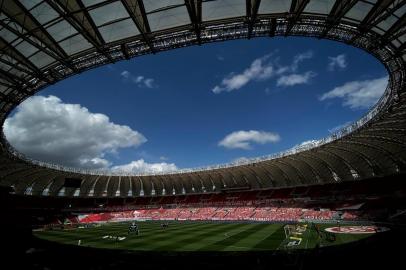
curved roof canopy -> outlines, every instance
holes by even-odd
[[[384,64],[391,77],[384,96],[367,115],[346,129],[322,141],[310,149],[304,149],[246,164],[162,175],[140,176],[119,176],[88,174],[72,171],[64,171],[61,167],[30,162],[14,151],[2,136],[0,147],[0,185],[14,187],[16,193],[35,195],[94,197],[116,197],[183,194],[211,192],[227,189],[257,189],[307,185],[344,181],[356,181],[370,177],[387,175],[404,171],[406,166],[406,95],[405,91],[406,75],[406,2],[401,0],[219,0],[163,0],[0,0],[0,123],[22,101],[45,87],[70,76],[98,66],[139,56],[186,46],[233,39],[283,35],[307,36],[341,41],[369,52]],[[67,176],[82,179],[79,188],[63,187]]]

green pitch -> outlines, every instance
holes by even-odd
[[[113,249],[121,249],[141,251],[246,251],[281,250],[287,249],[286,245],[288,241],[285,236],[284,224],[246,223],[219,223],[197,222],[169,222],[169,228],[162,229],[159,222],[137,222],[141,233],[137,237],[134,233],[128,234],[129,222],[104,224],[97,227],[59,230],[37,231],[33,234],[42,239],[67,244],[78,245],[79,239],[82,246]],[[309,225],[300,237],[302,238],[300,244],[289,248],[304,249],[313,248],[317,245],[323,246],[341,244],[361,239],[371,235],[355,235],[337,234],[335,241],[331,242],[324,239],[320,239],[316,231]],[[330,227],[333,225],[321,225],[321,228]]]

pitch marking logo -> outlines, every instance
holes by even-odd
[[[325,231],[333,233],[356,234],[371,234],[386,231],[390,229],[384,227],[370,226],[341,226],[339,227],[334,227],[326,228]]]

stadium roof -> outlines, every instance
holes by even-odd
[[[371,111],[357,122],[330,137],[302,149],[296,149],[274,156],[267,157],[243,164],[237,164],[159,175],[111,175],[77,171],[58,166],[29,160],[14,150],[2,135],[0,158],[0,185],[13,186],[17,194],[84,197],[115,197],[184,194],[216,191],[235,188],[250,189],[273,188],[359,180],[376,176],[383,176],[406,170],[406,95],[405,91],[406,75],[406,2],[386,0],[226,0],[212,1],[190,0],[106,0],[0,0],[0,123],[4,122],[8,114],[23,100],[44,88],[68,77],[99,66],[143,55],[191,45],[200,45],[211,42],[245,38],[281,36],[305,36],[336,40],[362,49],[375,56],[387,68],[389,75],[389,83],[383,97]],[[65,177],[74,177],[82,179],[80,188],[63,187]]]

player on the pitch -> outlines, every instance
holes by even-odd
[[[128,233],[129,234],[133,232],[135,232],[135,236],[136,235],[138,236],[139,234],[139,230],[138,225],[134,222],[129,226]]]

